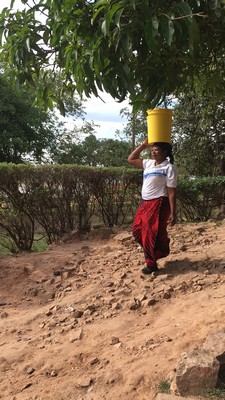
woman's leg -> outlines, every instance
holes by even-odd
[[[148,201],[143,200],[140,205],[136,213],[132,228],[133,235],[135,239],[143,248],[145,257],[146,265],[154,269],[156,261],[156,257],[154,251],[158,230],[159,220],[160,208],[162,201],[161,197],[160,199],[156,199]]]
[[[142,247],[142,215],[144,207],[143,200],[136,211],[132,226],[132,231],[135,241],[137,241]]]
[[[155,257],[156,260],[164,257],[168,256],[170,251],[169,246],[169,240],[167,230],[167,222],[169,218],[170,214],[170,209],[169,202],[168,198],[164,197],[163,199],[162,197],[162,203],[160,209],[159,218],[158,231],[155,243],[154,251]]]

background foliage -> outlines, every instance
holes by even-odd
[[[142,174],[140,170],[129,168],[94,168],[70,165],[64,166],[55,165],[51,166],[47,165],[41,166],[6,164],[0,164],[0,235],[11,242],[11,250],[15,252],[31,250],[35,239],[35,232],[45,237],[47,243],[51,243],[61,238],[69,232],[76,230],[79,236],[89,231],[93,225],[104,225],[111,228],[116,225],[130,224],[140,200]],[[205,220],[212,217],[217,217],[222,206],[225,193],[225,177],[205,178],[189,181],[180,179],[178,187],[178,213],[179,221],[187,221]]]
[[[225,12],[223,0],[176,0],[172,1],[168,0],[98,0],[82,2],[78,0],[39,0],[33,3],[23,0],[25,7],[22,11],[4,8],[0,17],[0,39],[2,44],[1,59],[14,69],[13,74],[17,76],[20,83],[26,82],[36,87],[36,92],[41,104],[45,103],[50,107],[55,101],[63,113],[64,94],[77,92],[87,96],[98,95],[98,90],[107,92],[121,102],[128,94],[132,103],[138,109],[152,108],[170,94],[181,90],[189,78],[198,77],[202,67],[210,71],[210,78],[212,87],[218,69],[224,76],[224,51],[225,41],[224,20]],[[55,88],[55,75],[61,71],[60,90]],[[50,67],[51,75],[47,74]]]

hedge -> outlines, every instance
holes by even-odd
[[[110,227],[131,223],[140,200],[142,177],[142,171],[131,168],[93,168],[74,165],[26,165],[0,164],[0,236],[10,239],[12,251],[28,251],[32,249],[35,232],[40,229],[49,244],[59,239],[67,233],[77,229],[80,234],[90,230],[93,223],[103,224]],[[225,200],[225,177],[218,177],[189,180],[178,180],[178,217],[180,221],[205,220],[216,216]]]

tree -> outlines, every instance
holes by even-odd
[[[127,159],[129,155],[131,150],[129,142],[125,141],[109,139],[104,139],[100,141],[99,156],[99,164],[105,167],[117,167],[124,166],[128,167]]]
[[[175,108],[174,117],[174,144],[176,163],[178,166],[180,174],[187,176],[193,175],[202,177],[207,176],[225,175],[225,96],[214,95],[208,82],[206,75],[203,75],[201,80],[197,80],[186,88],[186,92],[181,96]],[[220,86],[225,84],[220,80]]]
[[[56,134],[51,127],[53,121],[47,113],[32,104],[33,100],[31,94],[22,88],[18,93],[16,88],[11,85],[3,75],[0,75],[0,93],[1,91],[0,101],[0,162],[6,162],[21,163],[26,160],[41,161],[44,151],[48,151],[54,142]]]
[[[99,90],[108,92],[121,102],[128,94],[132,104],[138,109],[152,108],[169,94],[174,93],[185,85],[188,78],[197,76],[202,65],[207,66],[211,61],[224,60],[225,38],[225,15],[224,0],[173,0],[88,0],[84,1],[76,0],[37,0],[30,6],[27,0],[22,0],[27,9],[20,11],[5,8],[1,13],[0,24],[0,37],[2,44],[1,58],[12,67],[20,82],[28,82],[37,86],[35,77],[39,77],[38,97],[46,102],[62,104],[64,95],[76,91],[87,96],[99,94]],[[49,90],[50,85],[46,78],[46,72],[50,67],[53,74],[62,71],[61,90],[56,92]]]
[[[6,72],[0,74],[0,90],[1,94],[0,99],[0,162],[6,162],[21,163],[27,161],[41,162],[46,161],[51,161],[60,150],[63,152],[63,147],[71,134],[65,127],[65,121],[61,120],[57,115],[56,110],[51,111],[34,104],[34,96],[33,92],[30,88],[22,87],[19,85],[15,86]],[[71,99],[66,99],[65,104],[66,110],[75,128],[74,121],[77,117],[83,117],[84,113],[80,99],[74,97]],[[87,131],[85,122],[77,133],[78,137]]]
[[[128,108],[125,108],[121,110],[121,115],[127,118],[127,122],[122,132],[118,131],[116,133],[118,137],[124,137],[128,140],[132,142],[132,149],[134,149],[136,145],[146,139],[147,133],[147,115],[145,111],[140,110],[136,112],[135,113],[134,108],[131,112]]]
[[[99,166],[106,167],[110,167],[127,166],[127,159],[130,152],[130,145],[127,141],[108,139],[97,139],[94,133],[93,125],[89,124],[89,135],[86,136],[84,140],[80,140],[75,143],[71,141],[66,143],[63,153],[61,149],[54,159],[55,162],[62,164],[76,164],[90,166],[95,167]]]
[[[71,140],[64,143],[64,148],[63,152],[61,151],[56,155],[55,159],[57,163],[64,164],[74,164],[92,166],[98,166],[98,158],[97,154],[99,145],[99,141],[97,139],[94,134],[94,127],[89,123],[85,123],[88,124],[89,132],[87,132],[87,135],[83,140],[79,139],[75,141]]]

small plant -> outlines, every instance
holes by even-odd
[[[160,393],[170,393],[170,389],[171,383],[169,380],[162,380],[162,382],[161,380],[159,384],[158,391]]]
[[[34,241],[32,247],[32,251],[37,252],[41,252],[47,249],[48,247],[48,245],[46,239],[44,237],[40,237],[38,236],[34,238]]]
[[[218,399],[225,399],[225,389],[217,388],[212,388],[214,389],[209,389],[205,391],[204,392],[203,396],[207,398]]]

